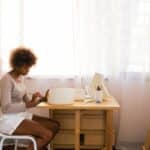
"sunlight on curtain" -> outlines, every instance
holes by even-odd
[[[121,4],[122,9],[121,10],[122,17],[121,41],[121,45],[122,59],[121,63],[123,64],[123,68],[122,72],[124,72],[119,80],[120,84],[119,88],[121,109],[120,116],[120,125],[118,137],[118,144],[126,142],[136,143],[137,142],[141,143],[145,140],[146,133],[150,127],[150,120],[148,115],[150,111],[147,105],[149,105],[150,93],[149,95],[150,83],[150,52],[150,32],[149,28],[150,24],[150,1],[146,0],[124,0]]]
[[[12,1],[10,0],[0,0],[1,4],[0,6],[1,14],[0,12],[1,27],[0,25],[1,37],[0,44],[2,60],[2,67],[3,72],[9,71],[9,63],[8,61],[11,50],[16,47],[22,45],[32,48],[35,52],[38,58],[38,63],[31,71],[31,75],[49,75],[53,76],[55,75],[68,76],[72,76],[76,74],[74,60],[75,60],[74,56],[73,39],[73,1],[71,0],[42,0],[36,1],[36,5],[34,0],[21,0],[23,1],[17,0]]]
[[[149,40],[150,32],[149,28],[150,22],[150,4],[148,1],[136,0],[131,1],[125,0],[115,0],[115,4],[113,0],[88,0],[82,1],[78,1],[78,14],[77,18],[78,26],[78,33],[76,38],[77,44],[77,48],[76,48],[78,55],[79,70],[84,73],[88,71],[90,73],[95,72],[100,72],[107,75],[115,76],[123,72],[150,72],[150,44]]]
[[[77,1],[78,6],[76,12],[77,10],[77,25],[76,43],[77,47],[76,48],[78,66],[79,68],[80,74],[91,74],[94,72],[100,72],[107,75],[111,74],[111,75],[116,73],[121,70],[120,69],[120,52],[121,54],[120,47],[120,24],[121,26],[120,17],[120,1],[118,0],[115,3],[111,0],[100,0],[102,1],[96,0],[85,0],[81,1]]]
[[[150,54],[149,47],[150,49],[149,39],[150,9],[150,5],[147,1],[135,0],[130,2],[127,0],[115,0],[115,4],[113,0],[67,0],[40,0],[35,2],[34,0],[25,0],[21,1],[17,0],[12,1],[10,0],[1,0],[1,48],[2,58],[3,69],[8,68],[8,57],[11,49],[15,47],[23,44],[28,47],[30,47],[34,50],[38,57],[38,64],[31,70],[31,74],[38,75],[65,75],[63,76],[72,75],[83,75],[87,74],[90,75],[95,72],[99,72],[108,75],[117,75],[121,72],[148,72],[150,69]],[[128,8],[126,7],[129,2]]]
[[[122,46],[126,47],[127,54],[126,56],[126,60],[124,60],[124,64],[126,63],[124,70],[128,72],[149,72],[150,70],[150,45],[149,41],[150,33],[149,27],[150,23],[150,2],[146,0],[145,1],[139,0],[134,0],[131,2],[126,2],[122,3],[122,11],[124,15],[125,16],[126,15],[126,20],[123,20],[125,17],[122,17],[122,22],[124,27],[124,32],[126,32],[124,35],[126,34],[126,40],[125,38],[123,43],[122,41]],[[123,12],[128,9],[129,9],[128,15]],[[128,3],[129,6],[126,8],[127,3]],[[128,41],[128,43],[125,43],[125,41]],[[128,16],[128,21],[127,19]],[[124,45],[127,44],[126,46]]]
[[[1,64],[2,62],[1,68],[4,72],[8,70],[9,67],[8,62],[9,64],[8,59],[10,52],[11,49],[19,45],[21,41],[20,40],[21,29],[20,18],[21,20],[20,11],[20,0],[12,0],[14,1],[8,0],[0,0],[0,46]]]
[[[72,0],[42,0],[36,1],[36,5],[34,0],[25,0],[24,3],[24,39],[24,45],[28,46],[33,48],[38,57],[38,65],[33,69],[31,73],[33,74],[40,75],[46,75],[44,74],[51,75],[75,75],[74,62],[73,36],[73,26],[72,22],[73,18],[73,4]]]

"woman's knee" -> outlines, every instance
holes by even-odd
[[[59,122],[58,121],[54,122],[56,123],[56,127],[57,133],[59,131],[61,126]]]
[[[55,134],[58,133],[59,129],[60,131],[60,126],[61,126],[59,122],[55,120],[53,123],[53,130]]]
[[[46,130],[42,135],[42,137],[41,137],[45,142],[46,144],[50,142],[52,140],[53,136],[53,135],[52,131],[48,130]]]

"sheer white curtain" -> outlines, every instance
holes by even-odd
[[[150,2],[146,0],[131,0],[133,1],[125,0],[115,0],[115,2],[112,0],[83,0],[77,2],[76,11],[77,17],[76,19],[77,23],[76,44],[77,56],[81,72],[83,71],[87,72],[87,67],[89,72],[97,71],[109,75],[116,75],[122,72],[140,72],[145,73],[150,71],[150,45],[149,40],[150,32],[149,28],[150,20]]]
[[[150,31],[149,27],[150,23],[150,1],[146,0],[115,0],[115,2],[112,0],[85,0],[81,1],[79,0],[76,7],[77,15],[77,21],[76,46],[78,62],[80,67],[79,69],[81,74],[90,74],[95,71],[103,73],[107,76],[111,77],[108,83],[111,92],[118,100],[121,105],[121,108],[119,118],[119,122],[116,123],[116,128],[118,133],[117,140],[118,145],[122,145],[126,143],[141,143],[144,141],[147,131],[150,127],[150,120],[148,116],[150,112],[149,107],[148,109],[150,96],[149,92],[150,86],[149,82],[150,76]]]
[[[0,6],[1,14],[1,47],[2,56],[6,56],[1,58],[4,66],[4,72],[8,66],[8,57],[12,48],[22,45],[24,45],[33,49],[37,55],[38,59],[38,65],[32,69],[31,74],[38,75],[72,75],[76,74],[74,70],[73,41],[73,33],[72,26],[73,28],[72,22],[73,18],[72,17],[72,12],[73,2],[68,0],[41,0],[37,1],[33,0],[14,0],[13,2],[10,0],[0,0],[1,4]]]
[[[107,75],[116,75],[121,72],[149,72],[150,68],[149,34],[150,5],[148,0],[115,0],[115,4],[113,0],[67,0],[40,0],[35,2],[35,0],[14,0],[13,2],[10,0],[0,0],[1,4],[0,6],[1,10],[0,15],[1,24],[0,28],[1,36],[0,44],[1,48],[2,57],[3,64],[8,65],[7,60],[11,49],[20,45],[24,45],[32,48],[38,56],[38,65],[33,70],[32,74],[64,75],[92,74],[94,72],[100,72]],[[45,67],[45,61],[49,68]]]
[[[40,0],[35,2],[35,0],[24,0],[24,44],[28,46],[33,48],[38,56],[38,65],[32,73],[35,74],[39,74],[40,70],[40,74],[57,75],[67,75],[67,76],[76,74],[75,69],[74,59],[73,38],[73,1],[71,0]],[[46,61],[46,65],[45,67],[45,63]]]
[[[10,49],[19,45],[24,45],[33,49],[38,56],[38,63],[31,73],[38,75],[52,75],[75,76],[73,75],[82,76],[93,75],[94,72],[99,72],[107,76],[111,77],[109,81],[110,89],[112,92],[118,99],[121,105],[120,122],[120,128],[118,136],[119,141],[143,141],[147,130],[150,126],[150,120],[147,115],[150,113],[148,106],[150,97],[149,92],[149,88],[150,56],[150,28],[150,0],[66,0],[21,0],[0,0],[1,3],[0,8],[0,18],[1,22],[0,27],[0,48],[2,65],[4,69],[8,67],[8,54],[10,53]],[[141,119],[143,116],[144,120]]]
[[[150,119],[148,115],[150,111],[148,107],[150,98],[149,90],[150,90],[149,78],[150,78],[150,38],[150,31],[149,27],[150,23],[150,1],[144,0],[126,0],[122,1],[121,8],[121,19],[122,26],[121,33],[121,48],[122,56],[123,72],[120,78],[120,101],[121,105],[120,120],[120,128],[118,136],[118,142],[122,143],[126,142],[141,143],[143,142],[146,136],[147,132],[150,127]]]
[[[121,54],[120,45],[120,39],[121,19],[120,0],[116,0],[115,3],[111,0],[81,0],[83,1],[78,0],[76,4],[76,13],[77,31],[75,35],[76,45],[77,60],[80,72],[82,74],[86,73],[91,74],[96,71],[105,74],[115,74],[119,71],[120,71],[121,66],[120,61]]]
[[[0,0],[0,57],[1,71],[6,71],[6,67],[8,70],[9,65],[8,64],[8,60],[9,54],[11,49],[17,46],[21,43],[21,34],[22,30],[21,21],[21,16],[22,18],[20,11],[21,13],[20,1],[18,0],[11,1],[9,0],[3,1],[5,0]]]

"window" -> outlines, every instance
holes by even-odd
[[[128,66],[128,71],[131,72],[149,72],[150,70],[150,45],[149,38],[150,34],[149,30],[150,22],[150,1],[144,0],[140,0],[138,1],[137,1],[136,5],[132,7],[131,22],[131,33],[130,40],[129,57],[130,55]]]
[[[0,27],[1,37],[0,44],[3,68],[4,71],[8,70],[8,57],[12,48],[22,44],[33,49],[38,58],[37,65],[29,72],[33,75],[49,75],[54,76],[58,75],[67,76],[86,74],[91,74],[95,72],[99,72],[108,75],[117,74],[121,72],[150,72],[150,44],[149,40],[150,34],[150,0],[134,0],[130,1],[124,0],[119,0],[115,4],[113,0],[108,1],[104,0],[36,0],[0,0],[1,4],[0,5],[1,10],[0,15],[1,22]]]
[[[38,74],[42,74],[59,75],[70,75],[75,73],[74,69],[73,36],[73,23],[72,25],[73,20],[72,15],[73,17],[72,6],[73,8],[72,1],[73,0],[44,0],[36,1],[36,6],[35,4],[35,0],[25,0],[24,3],[24,41],[25,45],[29,46],[34,48],[36,53],[38,57],[38,65],[32,73]]]
[[[2,55],[6,55],[3,59],[4,68],[8,68],[8,58],[11,48],[16,47],[21,44],[22,44],[33,49],[38,58],[38,64],[31,70],[31,74],[40,75],[75,75],[74,62],[73,35],[73,17],[72,19],[73,13],[73,4],[72,0],[40,0],[35,2],[35,0],[27,0],[21,1],[17,0],[13,1],[7,0],[2,0],[2,12],[1,14],[2,18],[1,23],[2,21],[2,27],[1,31],[3,36],[1,41],[2,45],[1,47],[2,51]]]

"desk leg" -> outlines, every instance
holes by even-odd
[[[76,110],[75,115],[75,150],[80,150],[80,110]]]
[[[51,141],[51,143],[47,146],[51,149],[49,150],[54,150],[53,143],[53,141]],[[53,111],[51,110],[49,110],[49,118],[53,118]]]
[[[106,113],[106,125],[105,140],[105,145],[107,148],[107,150],[112,150],[112,147],[114,143],[114,139],[113,126],[113,111],[111,110],[107,110]]]

